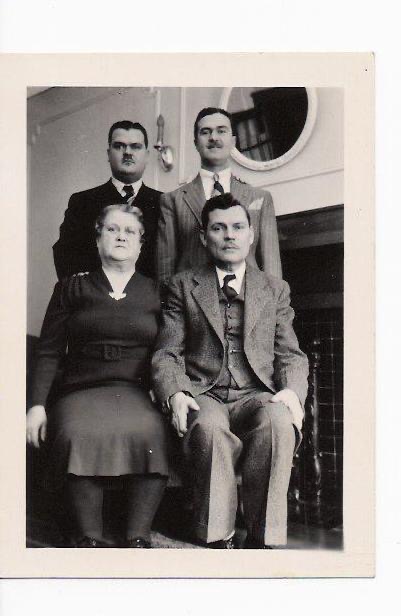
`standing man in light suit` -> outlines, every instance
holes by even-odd
[[[246,548],[258,548],[285,545],[287,540],[287,494],[294,450],[300,439],[307,385],[308,360],[299,347],[292,325],[294,313],[290,305],[288,283],[263,272],[245,261],[255,238],[248,210],[228,192],[210,199],[203,208],[201,241],[210,260],[206,265],[177,274],[170,280],[160,333],[152,363],[154,392],[166,411],[171,413],[172,424],[183,441],[186,468],[191,470],[194,495],[194,532],[208,547],[229,549],[236,546],[234,536],[237,504],[236,465],[240,462],[243,485],[244,516],[247,530]]]
[[[162,196],[158,232],[157,259],[158,280],[165,285],[174,273],[204,264],[207,260],[207,253],[200,240],[199,233],[201,229],[201,213],[206,200],[215,195],[230,192],[249,212],[255,236],[254,242],[251,248],[248,261],[267,273],[281,277],[281,266],[276,221],[272,197],[269,193],[246,184],[232,175],[229,164],[230,153],[235,144],[235,138],[232,132],[231,115],[223,109],[208,107],[199,112],[194,125],[194,142],[201,159],[201,170],[193,181],[180,187],[174,191]]]

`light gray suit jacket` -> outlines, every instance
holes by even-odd
[[[173,277],[169,285],[167,301],[152,363],[153,383],[156,396],[162,403],[177,391],[189,391],[194,397],[211,389],[218,379],[224,358],[224,335],[218,294],[215,268],[211,264],[197,270],[183,272]],[[296,392],[303,405],[307,392],[308,359],[300,349],[292,325],[294,313],[290,306],[289,287],[285,281],[266,274],[248,264],[245,277],[244,328],[244,351],[254,373],[267,388],[274,392],[287,387]]]
[[[174,274],[187,269],[198,267],[206,263],[208,259],[206,251],[200,240],[199,235],[201,227],[201,213],[206,201],[205,195],[201,178],[199,173],[193,181],[180,187],[174,191],[161,196],[157,243],[157,274],[159,282],[165,285]],[[281,264],[275,214],[272,198],[269,192],[260,189],[254,188],[232,176],[230,190],[234,197],[238,200],[248,209],[255,234],[255,238],[248,259],[251,264],[256,265],[262,270],[275,276],[281,277]]]

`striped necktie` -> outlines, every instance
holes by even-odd
[[[135,197],[134,191],[132,185],[124,185],[123,189],[125,193],[125,197],[126,202],[131,204],[133,201]]]
[[[218,196],[224,193],[224,189],[222,185],[220,184],[219,180],[219,176],[216,172],[213,176],[214,183],[213,185],[213,189],[211,194],[211,198],[212,197]]]

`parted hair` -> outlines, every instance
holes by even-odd
[[[245,206],[236,199],[235,199],[231,193],[223,193],[223,194],[212,197],[206,202],[202,210],[201,216],[202,226],[203,230],[206,231],[209,220],[209,213],[217,209],[227,210],[232,207],[239,206],[243,209],[246,215],[250,227],[251,225],[251,221],[249,213]]]
[[[198,127],[200,120],[204,117],[215,114],[221,114],[227,117],[230,121],[231,129],[233,134],[232,118],[231,114],[224,109],[215,107],[206,107],[201,110],[198,114],[195,120],[194,127],[194,136],[195,144],[197,141],[198,131]]]

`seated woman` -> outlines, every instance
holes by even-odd
[[[159,296],[153,281],[134,271],[141,247],[143,230],[140,210],[132,205],[122,204],[105,207],[96,222],[97,245],[102,264],[101,270],[66,278],[57,284],[47,310],[38,347],[33,386],[33,405],[27,413],[27,442],[38,448],[46,440],[49,462],[46,480],[55,488],[66,482],[67,494],[79,531],[78,547],[103,547],[102,526],[103,489],[114,478],[122,476],[127,498],[126,547],[149,548],[151,525],[164,491],[168,473],[167,447],[168,431],[164,416],[154,407],[149,394],[149,364],[158,327],[160,308]],[[49,392],[67,348],[68,352],[57,399],[48,413],[45,407]]]

